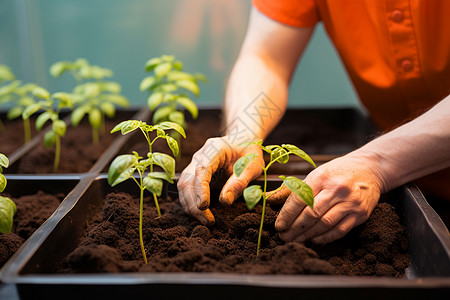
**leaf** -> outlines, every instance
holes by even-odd
[[[280,147],[276,147],[272,152],[272,160],[276,160],[279,163],[284,164],[288,162],[289,160],[289,156],[287,151],[286,150],[286,149]]]
[[[37,118],[35,124],[36,124],[36,128],[38,131],[42,130],[43,127],[46,122],[54,116],[55,116],[55,114],[51,112],[42,112]]]
[[[148,175],[149,177],[163,179],[173,184],[174,182],[172,178],[166,173],[162,172],[150,172]]]
[[[121,95],[113,94],[109,94],[107,95],[103,95],[103,99],[119,106],[125,107],[129,107],[130,105],[130,104],[127,98]]]
[[[156,57],[147,61],[145,65],[145,69],[146,71],[150,71],[152,70],[158,65],[162,62],[162,59],[158,57]]]
[[[200,73],[195,73],[194,75],[193,73],[193,78],[194,76],[195,80],[198,80],[206,83],[207,81],[208,83],[208,80],[206,76],[204,74]]]
[[[173,68],[179,71],[181,71],[183,69],[183,65],[182,62],[177,60],[178,61],[174,61],[173,64]]]
[[[184,126],[185,122],[184,114],[182,112],[178,111],[174,111],[170,113],[168,117],[169,121],[176,123],[182,126]]]
[[[74,126],[78,126],[79,124],[82,120],[85,114],[89,111],[89,107],[85,106],[81,106],[77,108],[71,113],[71,124]]]
[[[89,113],[89,122],[92,127],[92,128],[97,129],[101,126],[102,119],[102,115],[100,110],[98,109],[92,109]]]
[[[179,147],[177,142],[174,138],[170,136],[166,136],[166,140],[168,145],[172,152],[175,157],[177,157],[179,154]]]
[[[315,167],[316,167],[316,165],[314,161],[312,160],[310,156],[305,153],[305,152],[294,145],[288,144],[284,144],[281,146],[294,154],[300,157]]]
[[[99,82],[100,88],[102,91],[106,91],[112,93],[116,93],[114,94],[120,93],[121,89],[121,85],[119,83],[110,81],[104,81],[100,83]]]
[[[312,209],[313,209],[314,199],[314,195],[311,187],[298,178],[297,177],[289,176],[287,177],[283,176],[279,176],[284,182],[284,184],[288,187],[290,191],[297,195],[303,201]]]
[[[49,71],[50,73],[53,77],[57,77],[61,76],[64,72],[73,68],[73,64],[71,62],[65,61],[60,61],[62,62],[57,62],[55,63],[51,66]]]
[[[100,110],[109,118],[114,118],[116,109],[115,110],[115,106],[111,103],[107,102],[101,102],[99,106]]]
[[[54,122],[53,120],[52,127],[53,131],[55,131],[59,136],[63,137],[65,135],[67,126],[65,122],[61,120],[55,120]]]
[[[163,94],[160,92],[156,92],[152,94],[148,97],[147,103],[150,110],[151,111],[155,110],[157,106],[161,104],[163,98]]]
[[[151,157],[155,163],[156,164],[162,168],[170,177],[174,177],[175,175],[175,161],[173,157],[164,153],[155,152],[154,154],[153,152]]]
[[[167,74],[171,69],[172,67],[171,63],[165,62],[158,65],[154,68],[154,72],[157,78],[161,78]]]
[[[6,155],[5,155],[1,153],[0,154],[0,166],[3,167],[7,168],[9,165],[9,160]]]
[[[191,74],[184,72],[183,72],[176,70],[171,70],[167,75],[167,80],[173,82],[171,81],[184,80],[194,80],[193,76]]]
[[[189,80],[178,80],[180,81],[176,81],[176,85],[180,87],[190,91],[197,97],[199,96],[199,88],[197,84],[193,81]]]
[[[4,80],[11,81],[15,79],[15,77],[10,68],[11,67],[9,67],[5,65],[0,65],[0,82]]]
[[[176,100],[177,104],[178,103],[187,109],[191,115],[193,119],[196,119],[198,116],[198,109],[196,104],[190,99],[186,97],[178,97]]]
[[[23,119],[27,119],[33,114],[38,111],[41,107],[42,106],[38,103],[34,103],[36,104],[33,104],[28,107],[23,111],[22,116]]]
[[[171,93],[177,90],[177,86],[175,84],[171,83],[166,83],[158,85],[158,89],[166,93]],[[164,100],[166,101],[166,97]]]
[[[153,124],[156,124],[164,120],[167,120],[168,117],[171,112],[173,112],[174,108],[170,106],[159,107],[153,114],[152,119]]]
[[[260,200],[263,194],[263,192],[260,186],[258,185],[253,185],[249,187],[248,187],[243,191],[243,195],[246,203],[249,210],[252,210]]]
[[[7,114],[7,119],[10,120],[16,119],[17,117],[21,116],[24,109],[20,106],[15,106],[10,109]]]
[[[184,138],[186,138],[185,129],[184,131],[183,127],[178,124],[173,122],[165,121],[166,122],[162,122],[154,126],[163,130],[173,129],[174,130],[181,134]]]
[[[116,157],[111,164],[108,171],[108,184],[114,186],[126,180],[131,176],[132,176],[136,168],[137,163],[139,159],[134,155],[128,154],[124,154],[126,155],[121,155]]]
[[[55,144],[57,136],[56,132],[53,130],[49,130],[49,131],[45,133],[44,138],[44,146],[48,148],[52,147]]]
[[[233,168],[233,173],[238,177],[240,176],[245,169],[258,155],[255,153],[250,153],[240,158],[234,163]]]
[[[7,183],[7,181],[6,177],[2,174],[0,172],[0,192],[3,192],[6,187]]]
[[[128,120],[120,123],[113,128],[110,133],[113,133],[120,130],[122,134],[123,135],[124,135],[140,127],[141,123],[140,121],[134,120]]]
[[[152,87],[156,80],[154,76],[148,76],[143,79],[140,84],[140,91],[144,91]]]
[[[35,87],[32,92],[34,96],[43,99],[49,99],[50,97],[50,93],[45,89],[41,87]]]
[[[161,196],[162,191],[163,187],[163,181],[160,179],[149,177],[148,176],[143,179],[143,184],[146,189],[157,196]]]
[[[13,218],[16,212],[16,206],[13,201],[9,198],[0,196],[0,232],[7,234],[11,231],[13,223]]]
[[[52,94],[52,98],[54,98],[60,100],[62,105],[66,107],[70,107],[71,106],[73,101],[72,100],[72,95],[67,93],[59,92]]]

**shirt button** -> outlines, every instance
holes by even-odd
[[[408,59],[406,59],[402,61],[402,67],[405,72],[407,72],[412,71],[414,66],[412,61]]]
[[[394,22],[399,23],[403,21],[404,17],[404,15],[402,11],[400,10],[393,10],[391,14],[391,18]]]

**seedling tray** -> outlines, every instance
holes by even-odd
[[[414,298],[431,297],[442,298],[450,293],[450,239],[448,231],[417,188],[412,185],[407,185],[383,195],[383,199],[396,207],[403,215],[406,221],[410,253],[410,262],[405,278],[389,278],[295,275],[250,275],[211,273],[131,273],[109,274],[52,274],[53,262],[59,260],[72,251],[84,233],[85,223],[93,212],[101,209],[104,196],[111,191],[122,191],[134,194],[136,189],[132,181],[127,181],[112,189],[107,183],[105,174],[95,177],[83,179],[68,199],[63,204],[60,210],[64,215],[60,214],[48,222],[49,226],[43,227],[35,234],[33,243],[28,243],[3,270],[4,281],[16,285],[20,296],[25,299],[33,298],[37,295],[48,298],[57,298],[67,295],[72,298],[91,297],[154,297],[166,299],[179,299],[191,295],[197,299],[226,299],[230,297],[242,299],[261,299],[290,297],[339,298],[344,297],[369,299],[370,298],[403,298],[410,296]],[[175,186],[169,186],[165,193],[176,193]],[[271,179],[271,184],[279,184],[279,180]]]

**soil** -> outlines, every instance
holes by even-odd
[[[280,240],[274,226],[278,208],[267,207],[260,255],[256,257],[256,247],[261,209],[259,205],[250,213],[242,200],[228,207],[212,204],[212,211],[216,217],[216,224],[210,228],[201,225],[195,220],[185,214],[177,199],[160,200],[162,215],[158,220],[152,199],[146,197],[144,207],[143,236],[149,264],[144,264],[138,238],[138,200],[126,193],[110,193],[105,198],[103,208],[90,223],[84,237],[77,248],[58,264],[56,272],[63,273],[142,272],[216,272],[262,274],[324,274],[402,277],[409,262],[407,241],[404,227],[393,206],[387,203],[380,203],[368,221],[353,230],[341,240],[322,246],[294,242],[286,243]]]
[[[11,154],[24,144],[24,136],[23,123],[22,119],[8,120],[2,120],[4,126],[5,126],[4,130],[0,130],[0,152],[8,156]],[[31,125],[31,137],[34,137],[36,134],[34,123],[34,119],[31,119],[30,123]]]
[[[2,267],[6,262],[34,232],[36,230],[47,220],[60,204],[64,197],[63,194],[52,195],[40,191],[32,195],[26,195],[18,198],[14,198],[10,195],[4,194],[3,195],[11,198],[15,203],[17,208],[12,230],[9,234],[0,234],[0,267]]]

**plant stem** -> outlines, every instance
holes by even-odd
[[[2,121],[0,119],[0,132],[4,131],[5,129],[5,127]]]
[[[98,129],[92,128],[92,141],[94,145],[98,144],[99,140],[99,133]]]
[[[140,173],[140,204],[139,223],[139,232],[140,244],[144,260],[145,264],[147,264],[147,259],[144,245],[143,240],[143,200],[144,190],[142,176]]]
[[[58,169],[60,161],[61,145],[61,143],[59,135],[56,135],[55,148],[54,168],[55,173],[57,169]]]
[[[162,217],[161,216],[161,214],[159,206],[158,199],[156,195],[157,194],[153,194],[154,200],[158,215],[158,218]]]
[[[31,138],[31,134],[30,123],[29,118],[25,119],[23,119],[24,135],[24,139],[25,143],[27,143],[29,142]]]
[[[259,255],[261,242],[261,238],[263,227],[265,213],[266,207],[266,202],[267,196],[266,198],[267,182],[267,168],[265,168],[263,169],[264,175],[264,179],[263,198],[263,206],[261,216],[261,220],[258,237],[257,252],[257,256]]]

